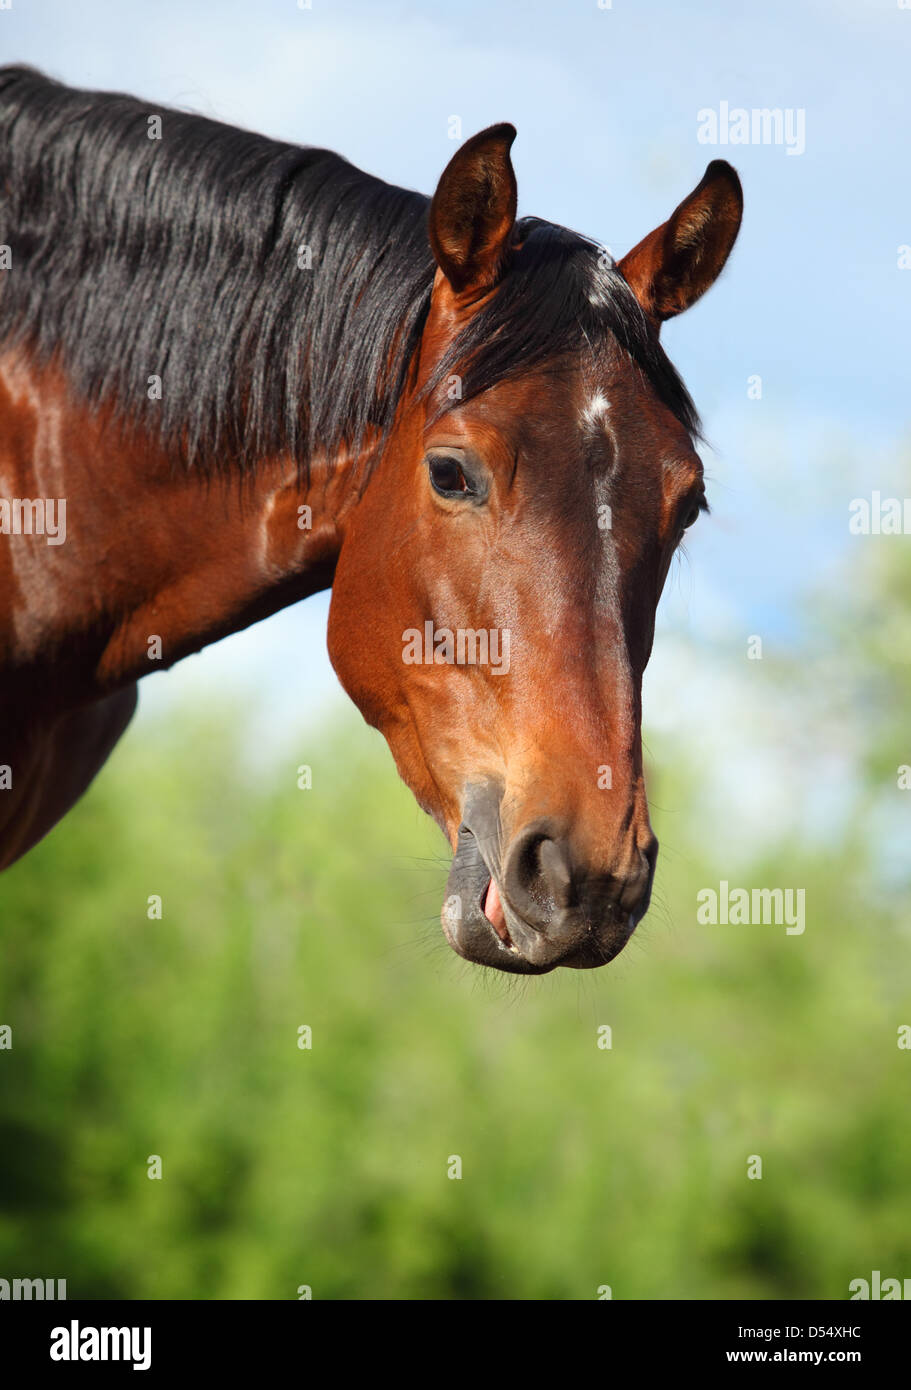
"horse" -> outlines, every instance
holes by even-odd
[[[707,508],[697,408],[658,339],[661,324],[697,302],[720,275],[740,228],[743,198],[736,170],[717,159],[673,213],[618,261],[594,239],[518,211],[509,122],[473,135],[451,157],[431,198],[384,182],[329,151],[282,142],[120,94],[75,91],[25,66],[0,68],[0,868],[31,850],[80,798],[131,721],[140,678],[331,585],[328,645],[336,675],[367,721],[383,734],[403,780],[449,841],[453,857],[440,921],[449,944],[466,960],[517,975],[598,967],[620,952],[648,908],[658,849],[649,821],[641,746],[641,686],[667,570],[684,533]]]

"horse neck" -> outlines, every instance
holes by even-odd
[[[0,440],[5,442],[0,499],[56,504],[56,534],[13,534],[0,536],[0,665],[9,691],[17,684],[45,692],[42,698],[70,703],[118,689],[331,584],[345,520],[355,499],[353,459],[315,460],[305,483],[294,460],[278,456],[242,473],[205,475],[175,464],[158,443],[146,436],[128,435],[111,410],[91,410],[76,399],[59,367],[39,368],[19,352],[0,357]]]

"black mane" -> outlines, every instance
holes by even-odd
[[[313,455],[361,445],[371,429],[383,434],[391,423],[427,316],[434,270],[427,233],[428,199],[363,173],[335,153],[279,142],[195,115],[148,105],[128,96],[72,90],[24,66],[0,68],[0,243],[11,247],[12,267],[0,284],[0,344],[26,344],[43,362],[57,355],[76,391],[89,403],[111,403],[124,419],[157,432],[174,457],[199,468],[251,468],[262,458],[290,453],[304,469]],[[435,380],[459,370],[464,400],[553,355],[616,338],[691,434],[699,431],[695,408],[622,277],[595,243],[537,219],[522,219],[523,245],[499,291],[453,346]],[[147,396],[150,376],[162,377],[162,399]],[[149,139],[149,117],[161,117],[162,139]],[[300,248],[310,248],[311,269],[299,265]]]

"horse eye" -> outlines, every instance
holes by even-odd
[[[460,464],[454,457],[439,456],[429,459],[429,470],[430,480],[434,490],[443,495],[463,494],[470,495],[472,491]]]
[[[681,530],[686,530],[693,526],[699,517],[701,509],[698,504],[693,504],[685,516],[682,523]]]

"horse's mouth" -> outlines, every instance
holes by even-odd
[[[609,946],[595,931],[586,931],[576,948],[555,954],[546,934],[524,922],[507,900],[495,873],[491,872],[472,833],[462,826],[449,879],[441,918],[444,934],[455,952],[468,961],[512,974],[541,975],[561,966],[577,969],[592,969],[607,963],[625,944],[635,927],[637,919],[631,914],[622,927],[612,926]]]
[[[505,913],[496,880],[491,876],[481,897],[480,904],[481,910],[501,940],[508,949],[516,950],[509,934]]]
[[[496,876],[486,862],[475,835],[464,824],[460,829],[457,847],[449,877],[441,919],[445,936],[456,953],[472,963],[485,965],[507,973],[524,974],[543,974],[554,968],[554,963],[538,963],[524,955],[517,946],[510,925],[516,926],[515,916],[504,901]]]
[[[471,789],[467,795],[441,916],[444,934],[455,952],[468,961],[513,974],[545,974],[559,966],[577,969],[592,969],[608,963],[625,945],[647,907],[647,898],[637,911],[622,911],[617,904],[601,904],[590,921],[570,892],[565,902],[542,909],[538,902],[533,920],[518,911],[504,887],[501,859],[500,790],[491,785]]]

